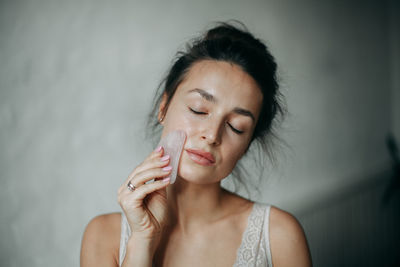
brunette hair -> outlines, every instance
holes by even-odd
[[[160,103],[164,94],[166,95],[166,103],[164,113],[168,108],[169,104],[178,86],[185,78],[191,67],[197,62],[204,60],[212,60],[229,62],[240,67],[255,80],[263,95],[262,107],[260,113],[251,141],[251,147],[255,142],[262,152],[266,153],[271,162],[275,161],[274,153],[271,149],[272,139],[279,139],[274,132],[274,122],[284,117],[286,110],[283,104],[283,97],[280,93],[276,75],[277,67],[275,60],[264,43],[252,35],[243,24],[237,21],[230,22],[219,22],[216,27],[210,29],[203,35],[188,43],[185,50],[177,53],[172,65],[167,74],[160,84],[155,97],[155,102],[148,121],[148,128],[153,133],[158,133],[160,129],[157,117]],[[241,175],[238,173],[245,171],[242,166],[237,166],[233,173],[240,183],[243,183]],[[264,160],[263,153],[257,153],[261,156],[260,167],[262,170]]]

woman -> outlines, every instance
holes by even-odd
[[[154,112],[162,129],[162,136],[179,129],[187,134],[179,164],[178,176],[174,184],[170,184],[171,165],[169,155],[165,155],[163,147],[158,147],[132,172],[118,191],[118,199],[124,213],[107,214],[94,218],[87,227],[82,240],[81,266],[249,266],[311,266],[311,259],[303,230],[295,218],[288,213],[275,207],[252,202],[220,187],[221,180],[231,173],[252,142],[266,143],[270,136],[273,119],[282,109],[278,100],[278,87],[275,77],[276,65],[265,45],[245,30],[223,23],[212,29],[188,47],[186,52],[180,53],[168,74]],[[131,234],[121,233],[125,221]]]

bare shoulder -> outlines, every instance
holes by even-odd
[[[121,225],[121,213],[112,213],[108,214],[100,215],[92,219],[88,224],[83,235],[82,241],[80,262],[82,267],[97,266],[118,266],[118,259]]]
[[[311,266],[311,258],[306,238],[303,229],[298,221],[294,216],[287,212],[273,206],[272,205],[270,213],[270,239],[272,259],[274,266]]]

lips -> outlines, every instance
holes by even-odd
[[[202,150],[194,149],[185,149],[191,159],[197,163],[201,165],[208,166],[212,165],[215,163],[215,159],[213,155],[210,153]]]

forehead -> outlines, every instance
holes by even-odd
[[[177,93],[182,94],[188,93],[196,88],[204,90],[213,95],[219,102],[233,104],[248,109],[250,109],[257,113],[261,107],[263,95],[257,84],[253,78],[239,67],[238,65],[223,61],[205,60],[196,63],[191,67],[182,83],[177,87]]]

